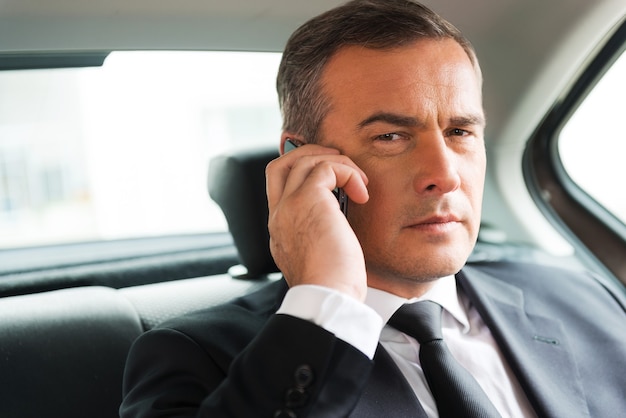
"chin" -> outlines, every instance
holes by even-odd
[[[384,261],[380,260],[371,260],[371,262],[366,263],[368,271],[379,277],[391,280],[408,280],[414,282],[429,282],[440,278],[458,273],[466,263],[467,257],[453,256],[449,254],[436,254],[431,253],[417,257],[409,255],[405,257],[396,257]],[[464,250],[461,254],[465,254]]]
[[[387,245],[376,245],[368,247],[364,246],[367,270],[376,276],[390,280],[399,279],[406,279],[414,281],[426,282],[458,273],[465,264],[474,246],[474,242],[467,233],[462,236],[457,235],[438,242],[430,242],[426,240],[408,240],[392,242]]]
[[[419,280],[431,280],[456,274],[465,264],[469,255],[467,248],[455,248],[442,252],[435,252],[428,254],[424,257],[418,257],[406,267],[410,267],[405,272],[407,276]]]

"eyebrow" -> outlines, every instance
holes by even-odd
[[[419,121],[417,118],[393,113],[385,112],[378,112],[368,117],[362,121],[358,124],[358,128],[361,129],[378,122],[382,122],[394,125],[405,127],[414,127],[423,125],[423,122]]]
[[[399,114],[386,112],[379,112],[370,116],[363,120],[357,125],[359,129],[362,129],[377,122],[381,122],[403,127],[420,127],[425,125],[423,121],[411,116],[407,116]],[[484,116],[477,114],[471,114],[464,116],[456,116],[449,119],[448,124],[456,126],[485,126],[486,122]]]
[[[480,126],[484,127],[486,124],[486,120],[484,116],[479,114],[472,114],[470,115],[454,117],[450,118],[449,124],[455,126]]]

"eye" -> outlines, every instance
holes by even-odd
[[[471,135],[471,132],[460,128],[453,128],[448,131],[448,135],[451,136],[467,136]]]
[[[379,134],[373,133],[369,140],[371,145],[370,151],[372,154],[382,158],[395,156],[405,151],[411,144],[411,137],[410,133],[404,132],[385,132],[387,133]]]
[[[390,142],[398,140],[403,138],[404,136],[400,134],[391,132],[393,133],[386,133],[375,137],[375,140]]]

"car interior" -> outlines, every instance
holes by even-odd
[[[0,417],[116,417],[121,400],[121,383],[127,352],[136,337],[167,319],[218,304],[254,290],[281,277],[269,251],[268,214],[265,190],[265,165],[278,156],[278,130],[274,145],[256,144],[228,148],[211,157],[206,172],[201,174],[206,194],[220,207],[228,228],[221,231],[208,231],[27,245],[2,244],[0,254]],[[565,124],[626,49],[626,2],[611,0],[565,0],[525,2],[430,0],[424,2],[456,25],[474,42],[485,78],[484,99],[488,122],[486,140],[489,165],[485,189],[484,213],[477,245],[468,263],[501,263],[511,261],[552,264],[566,268],[593,270],[604,284],[626,298],[626,213],[613,210],[565,169],[558,141]],[[306,2],[272,0],[231,2],[188,0],[172,4],[139,0],[134,2],[54,1],[36,3],[11,0],[0,3],[0,73],[101,66],[112,51],[231,51],[280,52],[290,33],[307,19],[342,2],[333,0]],[[3,146],[13,140],[9,122],[10,104],[0,100],[0,206],[8,193],[8,159],[3,159]],[[603,175],[602,182],[612,182],[611,195],[622,195],[620,171]],[[0,207],[0,221],[11,218],[7,203]],[[613,140],[626,140],[618,124]],[[604,155],[614,153],[604,147]]]

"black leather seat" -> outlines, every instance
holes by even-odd
[[[213,200],[218,203],[226,218],[242,263],[247,268],[249,276],[253,277],[278,271],[269,250],[269,233],[267,228],[268,214],[268,207],[265,189],[265,168],[269,162],[279,156],[276,146],[231,153],[216,157],[211,162],[209,172],[209,193]]]
[[[0,416],[7,418],[20,417],[38,417],[93,418],[117,416],[117,408],[121,399],[120,383],[127,353],[132,342],[142,331],[140,319],[131,303],[112,289],[101,287],[88,287],[47,292],[38,294],[4,298],[0,300]]]

